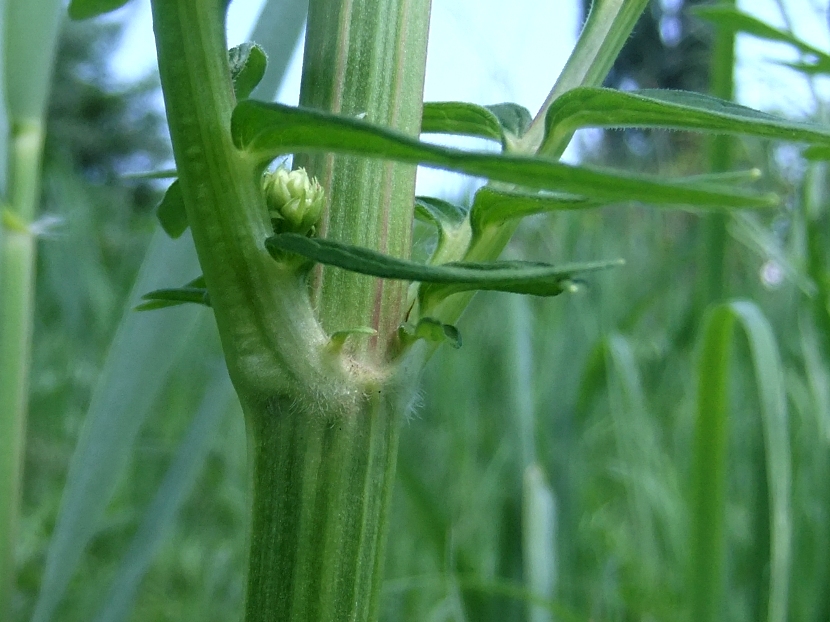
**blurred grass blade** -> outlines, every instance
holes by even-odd
[[[3,47],[2,86],[3,127],[0,163],[3,167],[0,186],[5,190],[0,199],[0,619],[8,619],[16,577],[15,552],[25,438],[34,310],[35,238],[29,227],[35,220],[40,194],[41,157],[43,144],[44,120],[63,4],[61,0],[6,0],[0,4],[2,11],[0,43]]]
[[[251,34],[250,39],[261,46],[267,54],[268,62],[264,76],[251,94],[252,98],[269,101],[274,99],[280,86],[302,30],[308,11],[308,0],[266,0],[262,10]]]
[[[822,358],[820,343],[822,342],[814,323],[815,321],[808,313],[804,313],[799,316],[799,334],[807,381],[813,396],[814,410],[817,416],[816,427],[820,432],[825,443],[830,443],[830,372]]]
[[[556,565],[555,549],[556,533],[556,509],[554,495],[539,464],[535,463],[526,468],[523,478],[523,496],[522,525],[524,576],[529,589],[535,597],[549,601],[553,599]],[[550,622],[553,618],[551,611],[528,601],[528,622]]]
[[[816,286],[802,268],[795,265],[788,257],[780,242],[773,233],[750,214],[746,213],[734,214],[728,226],[729,233],[737,240],[755,252],[762,260],[774,262],[785,273],[786,277],[808,297],[812,297],[818,294]]]
[[[692,14],[715,23],[718,27],[737,32],[741,32],[765,40],[790,44],[803,54],[816,58],[819,63],[830,64],[830,55],[800,39],[793,34],[775,27],[741,11],[731,5],[723,5],[697,6],[688,8]]]
[[[792,536],[791,496],[792,464],[789,442],[790,434],[787,416],[787,401],[783,368],[772,328],[755,303],[740,301],[731,304],[736,317],[740,322],[749,342],[759,399],[762,428],[764,439],[766,470],[770,503],[770,527],[771,539],[768,617],[768,622],[786,622],[787,618]]]
[[[123,622],[130,618],[137,590],[155,555],[173,526],[178,512],[190,493],[203,467],[219,424],[234,394],[226,369],[223,364],[212,377],[208,387],[173,461],[152,501],[144,512],[144,517],[121,563],[104,604],[96,618],[96,622]]]
[[[548,112],[546,130],[555,142],[581,128],[591,127],[604,128],[655,128],[753,136],[778,140],[799,141],[824,145],[830,144],[830,130],[820,125],[789,120],[700,93],[654,89],[635,91],[622,91],[604,88],[581,87],[564,94],[553,103]]]
[[[3,42],[5,59],[4,76],[8,113],[12,124],[27,122],[41,122],[45,113],[51,81],[54,54],[57,43],[59,27],[63,13],[63,0],[5,0],[6,8],[4,36]]]
[[[0,81],[0,196],[5,197],[7,192],[7,184],[9,149],[8,138],[9,140],[10,123],[6,100],[7,102],[6,93],[7,86],[5,76]],[[0,46],[0,67],[5,75],[6,62],[5,39],[6,9],[9,0],[0,0],[0,38],[3,42]],[[0,229],[0,252],[2,252],[2,232]],[[0,283],[0,288],[2,288],[2,283]]]
[[[189,340],[197,323],[194,309],[173,309],[151,314],[137,313],[131,311],[146,291],[178,282],[189,281],[199,270],[191,240],[187,236],[175,241],[169,240],[163,232],[157,231],[153,238],[131,294],[126,310],[109,351],[103,371],[94,390],[81,435],[72,457],[55,530],[48,547],[44,573],[32,622],[46,622],[52,619],[86,547],[94,535],[124,466],[129,458],[134,440],[161,390],[176,359],[175,355]]]
[[[729,361],[732,350],[732,334],[733,315],[730,307],[721,305],[714,308],[704,322],[704,339],[698,367],[698,405],[693,452],[693,469],[691,553],[691,619],[701,622],[714,622],[721,619],[724,584],[726,475],[726,457],[728,441],[728,394]]]
[[[658,584],[661,579],[655,560],[660,559],[657,539],[653,536],[660,531],[656,528],[654,513],[657,504],[648,496],[657,486],[654,479],[661,466],[659,446],[652,433],[641,376],[631,345],[621,334],[613,333],[606,340],[606,361],[611,409],[616,444],[626,492],[625,497],[634,536],[633,543],[638,552],[642,567],[640,571],[651,585]],[[669,495],[665,488],[659,492],[662,499],[668,501]],[[671,476],[668,472],[662,472],[662,481]]]
[[[701,622],[714,622],[722,619],[726,580],[723,566],[726,553],[725,520],[729,404],[728,387],[734,323],[739,322],[748,340],[758,395],[764,441],[770,512],[770,561],[767,621],[786,622],[791,556],[792,522],[790,505],[791,463],[783,370],[772,329],[756,305],[745,300],[713,306],[704,322],[704,339],[698,366],[698,409],[694,444],[693,471],[691,571],[692,619]]]
[[[232,115],[232,133],[235,144],[260,162],[263,167],[278,156],[296,152],[329,152],[344,153],[430,166],[533,188],[577,194],[610,201],[640,201],[650,204],[696,205],[700,206],[761,208],[777,206],[778,200],[774,195],[760,195],[739,190],[678,182],[655,176],[637,176],[568,165],[546,159],[465,151],[424,143],[397,132],[356,119],[313,110],[246,100],[237,105]]]

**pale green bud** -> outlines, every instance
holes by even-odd
[[[263,186],[269,211],[274,219],[278,219],[283,230],[297,233],[306,234],[319,223],[325,204],[325,192],[315,178],[310,178],[303,168],[291,171],[283,168],[279,168],[272,173],[266,173],[263,182]]]

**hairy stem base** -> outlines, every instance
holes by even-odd
[[[376,617],[382,573],[384,527],[393,482],[400,424],[398,410],[381,390],[366,398],[359,413],[334,420],[290,403],[271,403],[260,416],[248,418],[261,424],[251,431],[254,496],[250,562],[245,622],[285,621],[307,622],[368,621]]]

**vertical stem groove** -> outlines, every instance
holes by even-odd
[[[359,413],[333,421],[314,411],[299,412],[294,405],[285,402],[273,404],[253,435],[254,489],[251,553],[246,610],[246,622],[372,620],[376,617],[381,579],[381,557],[387,512],[394,474],[400,424],[399,405],[380,393],[368,397]]]
[[[301,105],[347,115],[361,116],[372,122],[417,136],[420,124],[430,1],[426,0],[312,0],[310,4],[300,101]],[[407,257],[409,252],[413,209],[415,166],[369,160],[348,156],[315,156],[305,158],[305,165],[315,174],[326,189],[329,202],[324,228],[327,237],[378,250],[394,256]],[[375,360],[381,360],[402,319],[405,288],[404,284],[374,279],[340,270],[324,269],[317,291],[320,319],[329,331],[368,326],[378,329],[379,336],[371,345]]]

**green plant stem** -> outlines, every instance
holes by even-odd
[[[353,415],[330,420],[311,407],[298,411],[292,404],[278,403],[255,435],[254,516],[246,617],[247,622],[271,620],[309,621],[372,620],[377,616],[387,512],[396,463],[398,432],[409,385],[400,392],[378,383],[377,390],[370,390]],[[372,121],[416,136],[419,130],[430,2],[407,2],[396,0],[311,0],[309,13],[300,104],[345,114],[364,115]],[[329,198],[323,230],[327,236],[406,258],[410,245],[415,168],[411,166],[334,155],[299,159],[319,179]],[[405,292],[399,283],[376,280],[336,270],[327,270],[317,279],[315,293],[320,319],[328,332],[367,326],[377,329],[378,336],[353,349],[367,369],[385,369],[386,354],[403,319]]]
[[[556,158],[560,157],[570,139],[570,135],[564,140],[548,140],[544,135],[546,114],[554,100],[566,92],[580,86],[600,86],[608,73],[638,20],[648,4],[648,0],[593,0],[584,26],[577,41],[575,48],[532,124],[520,142],[519,152],[536,153]]]
[[[557,159],[561,156],[571,139],[571,135],[561,136],[555,141],[546,141],[544,134],[546,114],[553,101],[565,92],[580,86],[600,86],[647,4],[649,0],[594,0],[586,21],[575,48],[545,102],[527,132],[517,144],[516,151],[520,153],[535,153]],[[506,223],[499,227],[491,227],[475,240],[469,249],[457,249],[453,259],[463,259],[469,261],[488,261],[498,257],[514,234],[520,220]],[[473,296],[465,294],[449,297],[433,314],[442,321],[450,324],[455,323]]]
[[[0,176],[6,183],[8,207],[0,204],[0,619],[8,620],[15,580],[14,548],[17,518],[20,505],[22,466],[24,452],[34,304],[36,241],[31,225],[35,218],[40,191],[40,173],[45,113],[62,6],[61,0],[5,0],[0,3],[0,34],[4,48],[1,54],[3,73],[3,102],[0,106],[9,123],[8,130],[9,149],[1,147],[0,165],[8,165],[8,180],[4,171]]]
[[[700,313],[708,304],[720,301],[727,295],[727,248],[728,235],[726,230],[729,218],[728,214],[714,213],[705,215],[702,219],[702,234],[699,255],[704,272],[699,303]],[[710,79],[710,91],[713,96],[729,101],[734,97],[735,32],[730,29],[719,27],[716,31],[712,52]],[[709,164],[711,173],[731,171],[734,138],[726,135],[718,135],[709,140]],[[735,4],[735,0],[727,0],[726,4]]]
[[[233,146],[229,131],[231,113],[235,104],[229,74],[223,21],[217,0],[157,0],[152,5],[160,72],[177,169],[190,226],[211,299],[229,370],[237,392],[262,403],[280,394],[316,396],[331,380],[320,355],[326,338],[315,319],[302,278],[272,259],[264,248],[264,241],[272,231],[260,185],[259,170]]]
[[[190,225],[210,295],[229,370],[246,415],[253,472],[253,517],[245,619],[249,622],[371,619],[376,613],[384,533],[402,408],[407,391],[393,387],[384,355],[403,316],[403,292],[391,287],[380,291],[371,283],[322,279],[316,308],[328,332],[368,325],[379,328],[380,335],[366,350],[333,351],[313,309],[304,277],[268,256],[263,243],[271,231],[256,165],[233,147],[228,129],[234,102],[228,70],[224,35],[218,0],[153,0],[153,13],[161,77],[179,179]],[[398,1],[337,2],[324,0],[310,3],[303,97],[342,112],[365,113],[371,120],[418,134],[430,3]],[[325,158],[318,173],[331,198],[327,228],[331,235],[404,256],[409,246],[415,168],[391,164],[365,166],[353,159]]]
[[[699,379],[698,402],[693,454],[694,458],[691,509],[694,519],[691,526],[690,542],[691,560],[690,593],[692,619],[709,622],[720,619],[722,606],[725,545],[726,464],[728,443],[728,420],[726,416],[729,406],[728,387],[733,325],[730,308],[719,306],[712,309],[704,322],[706,330],[700,356],[699,368],[705,371],[705,376]]]
[[[275,404],[269,417],[262,419],[263,428],[254,435],[259,441],[254,450],[254,497],[250,568],[246,614],[246,621],[363,621],[376,619],[382,575],[383,543],[387,512],[394,475],[400,422],[400,405],[380,391],[366,400],[359,412],[334,422],[313,411],[296,412],[291,404]]]
[[[7,620],[15,576],[14,549],[20,501],[25,434],[34,304],[34,287],[36,240],[29,226],[34,216],[39,197],[40,167],[43,133],[40,122],[18,123],[12,128],[10,186],[12,190],[11,204],[0,217],[0,618]]]
[[[300,100],[301,105],[346,115],[360,115],[374,123],[399,130],[416,138],[420,129],[430,1],[378,0],[313,0],[310,4]],[[318,156],[307,160],[307,166],[319,179],[330,199],[324,228],[326,237],[377,250],[398,257],[408,257],[410,251],[415,172],[415,166],[346,156]],[[320,319],[329,331],[369,326],[378,330],[378,338],[369,342],[375,358],[382,359],[403,318],[406,287],[402,283],[372,279],[340,270],[324,270],[318,285]]]

